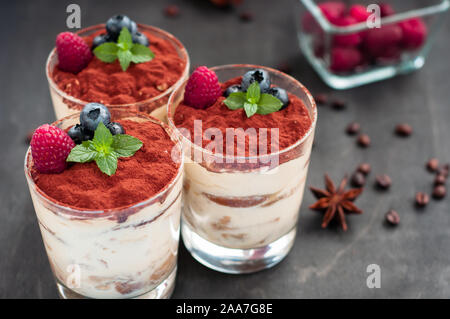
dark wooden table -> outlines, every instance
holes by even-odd
[[[91,1],[77,0],[82,10],[82,27],[105,21],[114,14],[123,13],[140,22],[157,26],[175,34],[187,46],[193,65],[211,66],[232,63],[251,63],[276,67],[285,60],[293,67],[292,74],[307,86],[313,93],[324,92],[348,102],[348,108],[342,112],[321,106],[309,175],[308,184],[321,187],[324,173],[329,172],[334,181],[353,171],[358,163],[366,161],[374,166],[367,189],[357,203],[364,211],[363,216],[349,216],[349,230],[345,233],[335,226],[325,230],[320,228],[321,215],[307,208],[314,200],[310,193],[306,192],[301,210],[296,243],[288,257],[275,268],[251,275],[226,275],[209,270],[195,261],[181,244],[178,266],[179,271],[174,298],[210,297],[241,298],[384,297],[416,298],[425,297],[450,298],[450,196],[440,201],[432,200],[425,210],[417,210],[414,206],[415,191],[430,192],[433,178],[424,168],[424,163],[432,156],[450,162],[450,64],[448,60],[450,26],[447,22],[441,31],[424,68],[413,74],[342,92],[334,91],[325,86],[300,54],[292,14],[293,1],[247,1],[236,11],[217,10],[205,0],[141,1]],[[45,61],[57,34],[65,29],[66,5],[65,1],[11,1],[1,3],[0,36],[1,41],[0,60],[0,177],[0,298],[56,298],[57,294],[23,172],[23,160],[27,147],[24,140],[27,133],[41,124],[54,121],[54,116],[44,71]],[[354,139],[344,133],[346,125],[356,119],[372,139],[371,147],[363,150],[357,147]],[[366,284],[368,264],[379,264],[381,271],[381,289],[369,289]],[[373,188],[376,173],[388,173],[393,179],[392,188],[383,194]],[[414,134],[409,138],[398,138],[392,132],[398,122],[407,122],[414,127]],[[386,227],[383,215],[391,208],[398,210],[402,223],[396,228]],[[165,17],[162,12],[167,3],[179,4],[181,15],[174,19]],[[254,14],[253,22],[241,23],[238,12],[249,10]]]

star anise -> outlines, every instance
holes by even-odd
[[[344,190],[347,183],[347,177],[344,177],[337,189],[329,176],[325,173],[325,182],[326,190],[310,187],[311,191],[318,200],[315,204],[311,205],[310,209],[321,211],[325,211],[322,223],[322,228],[326,228],[332,219],[337,216],[344,231],[348,229],[345,219],[345,214],[351,213],[360,214],[364,213],[353,202],[362,192],[364,188],[356,188],[348,190]]]

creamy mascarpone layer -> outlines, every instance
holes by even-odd
[[[77,217],[63,213],[43,202],[30,185],[30,191],[46,249],[52,269],[58,281],[84,296],[94,298],[127,298],[136,297],[151,291],[169,275],[176,265],[179,236],[181,203],[182,178],[178,178],[162,204],[158,201],[130,215],[124,222],[120,223],[106,217],[91,218]],[[79,277],[77,277],[76,271],[79,270]]]
[[[216,244],[230,248],[249,249],[267,245],[284,235],[296,226],[306,180],[313,138],[313,134],[302,144],[302,156],[292,159],[265,173],[259,172],[213,172],[194,162],[186,160],[185,167],[185,179],[183,220],[202,237]]]

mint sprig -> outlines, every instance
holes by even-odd
[[[132,36],[127,28],[125,26],[121,31],[117,43],[113,42],[107,42],[95,48],[93,52],[97,58],[106,63],[112,63],[118,59],[123,71],[127,70],[131,62],[136,64],[151,61],[155,56],[149,47],[132,42]]]
[[[253,82],[248,88],[246,93],[242,92],[237,92],[231,93],[228,97],[224,102],[227,107],[232,110],[235,110],[243,107],[248,118],[254,115],[255,113],[264,115],[272,113],[280,110],[283,104],[279,99],[272,95],[266,93],[262,93],[258,82]]]
[[[116,172],[118,160],[119,157],[128,157],[133,156],[135,152],[141,148],[143,144],[140,140],[132,136],[124,134],[112,135],[108,128],[101,122],[100,122],[95,132],[93,140],[84,141],[72,149],[66,161],[84,163],[94,161],[102,172],[110,176]]]

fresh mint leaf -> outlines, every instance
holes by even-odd
[[[102,61],[107,63],[111,63],[115,61],[117,58],[117,53],[119,49],[116,43],[110,42],[102,44],[101,45],[95,48],[93,52],[94,52],[95,56]]]
[[[104,154],[98,153],[98,154],[95,159],[95,161],[100,170],[104,173],[110,176],[114,174],[116,174],[115,173],[117,169],[117,165],[118,159],[114,152],[111,153],[106,155]]]
[[[132,55],[131,61],[134,63],[141,63],[150,61],[154,58],[155,54],[151,51],[149,47],[139,44],[134,44],[130,51],[131,51]]]
[[[120,157],[129,157],[135,154],[143,145],[142,141],[132,136],[124,134],[112,135],[108,128],[104,124],[103,122],[100,122],[95,131],[93,140],[83,141],[82,144],[75,146],[71,151],[67,159],[68,162],[75,162],[84,163],[94,161],[102,172],[110,176],[116,172],[118,159]]]
[[[224,104],[230,109],[235,110],[243,107],[248,118],[254,115],[255,113],[264,115],[272,113],[276,111],[280,110],[283,104],[279,99],[272,95],[265,93],[261,93],[260,86],[258,82],[253,82],[248,88],[246,93],[242,92],[231,93],[228,98],[224,100]]]
[[[226,100],[224,100],[225,105],[226,105],[229,109],[234,110],[245,107],[244,106],[244,103],[247,101],[245,93],[241,92],[234,92],[236,93],[231,93]]]
[[[258,103],[258,102],[260,98],[261,91],[260,88],[259,83],[255,81],[248,87],[246,97],[248,102],[254,104]]]
[[[123,72],[127,70],[131,62],[136,64],[151,61],[155,56],[149,47],[139,44],[133,43],[132,36],[127,28],[125,26],[121,31],[117,43],[112,42],[104,43],[93,50],[95,56],[102,61],[108,63],[112,63],[118,59]]]
[[[138,139],[132,136],[124,134],[121,134],[113,136],[113,140],[112,147],[113,148],[115,153],[119,155],[121,157],[128,157],[134,155],[135,152],[140,149],[143,145],[143,143]]]
[[[282,107],[283,103],[277,98],[272,95],[264,93],[263,93],[258,103],[258,108],[257,113],[260,114],[266,115],[277,111]]]
[[[132,53],[128,50],[119,50],[117,56],[118,54],[118,57],[122,70],[125,71],[127,70],[132,60]]]
[[[254,103],[250,103],[246,102],[245,104],[244,102],[244,109],[246,114],[248,118],[255,114],[256,113],[258,109],[258,105]]]
[[[94,160],[97,155],[96,151],[92,149],[84,143],[83,144],[77,145],[72,149],[69,155],[66,160],[68,162],[76,162],[85,163]]]
[[[131,47],[133,43],[132,40],[132,36],[128,29],[129,28],[123,27],[119,35],[118,42],[120,44],[124,45],[129,45],[130,48]],[[126,48],[127,50],[128,48],[128,47]]]

